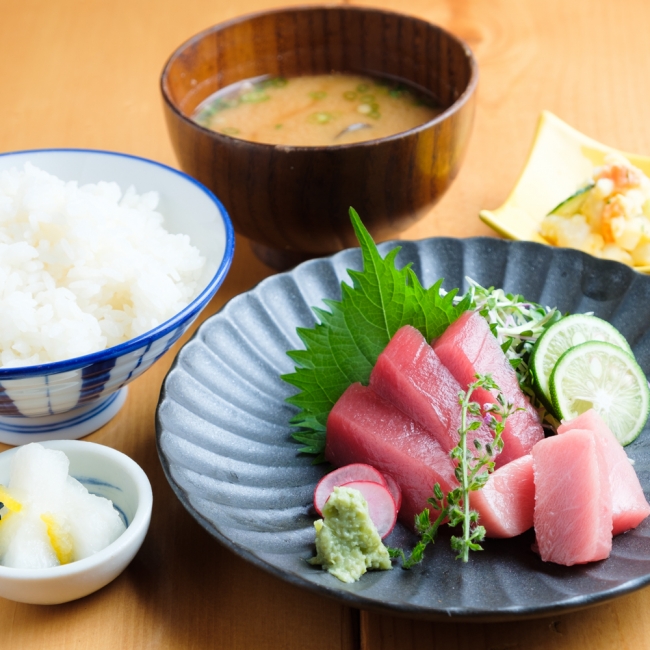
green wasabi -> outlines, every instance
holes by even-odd
[[[348,583],[358,580],[368,568],[387,570],[392,568],[390,557],[369,515],[367,503],[359,490],[343,487],[336,487],[323,508],[324,519],[315,521],[317,555],[308,562],[320,565],[341,581]]]

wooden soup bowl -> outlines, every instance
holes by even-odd
[[[348,216],[349,207],[353,205],[376,240],[390,239],[421,217],[442,196],[458,172],[471,132],[478,72],[473,55],[465,44],[439,27],[416,18],[375,9],[341,6],[289,8],[242,17],[213,27],[191,38],[173,53],[162,72],[161,85],[167,125],[181,168],[212,190],[223,201],[237,232],[251,240],[256,254],[275,268],[287,268],[304,259],[328,254],[357,244]],[[437,117],[419,127],[385,138],[360,143],[323,147],[305,147],[253,143],[208,130],[189,118],[200,102],[218,90],[239,81],[264,75],[293,77],[334,71],[402,78],[431,92],[444,110]]]

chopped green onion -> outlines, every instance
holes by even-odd
[[[318,112],[311,114],[308,118],[309,122],[317,124],[325,124],[330,122],[334,117],[331,113],[325,112]]]
[[[267,100],[271,97],[262,90],[252,90],[241,95],[241,102],[246,103],[259,103]]]

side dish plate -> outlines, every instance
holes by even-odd
[[[356,607],[426,619],[491,621],[540,616],[582,608],[629,592],[650,583],[650,521],[644,521],[638,529],[615,538],[611,557],[606,561],[570,568],[544,563],[531,551],[532,531],[512,540],[487,540],[484,552],[472,554],[467,565],[456,560],[444,535],[427,553],[424,563],[410,571],[370,572],[350,586],[304,561],[314,554],[312,494],[316,483],[328,468],[298,453],[287,423],[295,409],[284,401],[295,390],[279,378],[294,369],[285,351],[302,347],[295,328],[316,324],[312,306],[324,307],[323,298],[340,299],[340,281],[350,282],[346,269],[360,269],[360,249],[349,249],[331,257],[306,262],[292,271],[267,278],[254,289],[231,300],[222,311],[206,321],[179,354],[166,379],[157,412],[157,440],[160,457],[169,482],[184,506],[214,537],[238,555],[289,582]],[[613,323],[626,337],[646,375],[650,372],[650,279],[623,265],[595,259],[583,253],[526,242],[510,242],[489,238],[466,239],[436,238],[414,242],[385,243],[379,247],[382,255],[399,243],[398,265],[410,263],[426,287],[445,277],[444,288],[466,290],[465,275],[486,286],[497,286],[567,312],[591,312]],[[648,498],[650,491],[650,428],[647,424],[641,436],[625,450],[632,459]],[[391,546],[411,546],[415,536],[400,524],[386,541]]]
[[[543,111],[540,116],[532,146],[527,161],[515,186],[502,206],[493,210],[481,210],[479,216],[483,222],[508,239],[548,243],[538,232],[543,218],[557,205],[575,192],[589,180],[594,167],[604,164],[605,156],[610,153],[620,153],[646,174],[650,176],[650,157],[623,152],[596,141],[573,128],[548,111]],[[636,266],[637,271],[650,274],[650,266]]]

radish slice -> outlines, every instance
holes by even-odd
[[[391,475],[387,474],[384,477],[386,481],[387,487],[395,503],[397,511],[399,511],[401,507],[402,499],[402,493],[401,489],[399,485]]]
[[[334,487],[338,487],[353,481],[368,481],[377,483],[383,486],[387,485],[385,478],[377,469],[369,465],[361,463],[355,463],[338,468],[326,475],[320,480],[315,489],[314,496],[314,506],[319,515],[322,515],[322,508],[332,492]]]
[[[368,481],[354,481],[345,484],[344,487],[358,490],[364,497],[368,505],[369,514],[381,538],[386,537],[394,528],[397,518],[397,508],[394,500],[387,488],[380,484]]]

